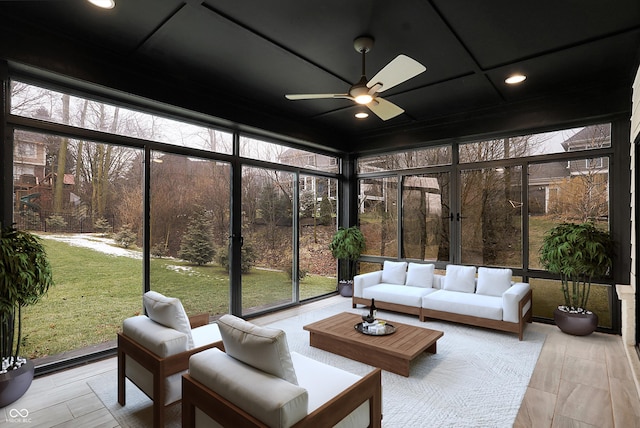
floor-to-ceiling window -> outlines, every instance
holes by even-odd
[[[163,106],[152,112],[147,101],[143,109],[77,95],[76,91],[56,90],[23,81],[12,81],[11,110],[6,122],[13,132],[14,220],[20,228],[31,230],[44,238],[53,265],[55,285],[43,301],[26,314],[25,348],[30,357],[40,357],[90,346],[94,349],[113,341],[125,317],[142,313],[142,292],[150,289],[181,298],[188,315],[205,312],[215,316],[232,311],[234,299],[242,303],[240,315],[254,315],[269,309],[336,292],[336,265],[327,246],[337,223],[339,157],[289,147],[278,140],[265,141],[212,125],[185,112],[185,118],[163,115]],[[242,260],[241,285],[235,292],[231,259],[239,246]],[[232,201],[234,173],[242,185],[242,197]],[[241,218],[241,227],[233,231],[233,218]]]
[[[240,135],[239,154],[242,159],[242,210],[241,250],[242,270],[241,296],[243,314],[249,315],[257,311],[270,309],[330,293],[336,290],[336,279],[337,265],[330,252],[328,246],[337,224],[338,181],[335,175],[338,171],[337,158],[295,148],[247,135]],[[279,166],[264,168],[265,161]]]
[[[534,316],[550,319],[554,308],[562,302],[558,278],[543,271],[538,261],[542,237],[553,226],[563,222],[593,222],[599,227],[610,230],[611,191],[609,165],[614,152],[611,145],[611,125],[597,124],[572,129],[459,143],[432,148],[362,157],[357,160],[359,199],[358,221],[367,239],[367,252],[361,267],[363,271],[379,268],[381,261],[392,258],[415,259],[436,264],[441,270],[448,263],[508,267],[513,269],[515,278],[523,278],[530,283],[534,291]],[[612,313],[615,303],[612,291],[613,278],[606,278],[592,285],[590,307],[600,315],[600,328],[613,328]],[[400,196],[402,203],[399,208],[396,203]]]
[[[559,153],[566,154],[561,160],[533,162],[528,165],[528,187],[527,192],[529,219],[529,229],[528,266],[531,271],[541,269],[538,252],[545,232],[561,222],[592,222],[598,227],[608,231],[611,227],[611,191],[610,187],[611,129],[609,123],[545,134],[544,143],[538,147],[543,155],[555,156]],[[551,317],[557,301],[562,301],[559,280],[534,276],[529,280],[535,295],[541,296],[534,307],[534,316]],[[608,328],[613,327],[612,310],[617,303],[611,283],[596,283],[590,288],[589,309],[599,315],[599,325]]]

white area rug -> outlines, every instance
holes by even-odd
[[[413,361],[409,378],[382,371],[383,399],[383,424],[384,428],[431,427],[512,427],[546,336],[532,328],[525,328],[524,342],[519,341],[516,335],[450,323],[431,321],[422,324],[416,317],[379,310],[378,318],[445,331],[444,335],[437,343],[437,354],[423,354]],[[268,326],[286,330],[290,350],[363,376],[372,367],[310,346],[308,333],[301,328],[305,325],[343,311],[360,313],[361,310],[351,309],[351,299],[344,299],[340,303],[273,323]],[[89,383],[92,388],[123,427],[146,427],[151,421],[151,401],[128,382],[127,406],[118,406],[115,375],[103,379]],[[167,409],[167,427],[180,426],[180,405]]]

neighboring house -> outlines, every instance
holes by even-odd
[[[30,211],[39,213],[43,211],[51,211],[53,207],[53,190],[55,181],[58,177],[53,173],[47,173],[46,166],[47,142],[43,141],[41,134],[17,130],[14,134],[14,162],[13,169],[14,191],[14,209],[18,212]],[[63,174],[63,196],[66,207],[78,205],[79,197],[73,193],[75,186],[75,177],[71,174]]]
[[[328,156],[307,151],[290,148],[285,150],[278,157],[278,161],[283,164],[302,167],[307,169],[318,170],[328,172],[338,172],[338,161],[336,157]],[[313,176],[301,175],[299,184],[301,193],[309,192],[315,195],[319,203],[325,196],[330,199],[336,201],[336,187],[327,184],[327,179]]]
[[[13,170],[14,192],[14,208],[18,211],[29,208],[35,211],[40,210],[43,196],[37,187],[44,182],[46,162],[46,144],[42,139],[40,134],[17,130],[14,133],[14,157]]]
[[[564,162],[554,162],[532,165],[529,170],[529,215],[559,214],[587,217],[599,217],[608,215],[608,194],[607,190],[608,158],[604,157],[596,157]],[[610,147],[611,141],[610,125],[601,125],[587,126],[561,143],[565,152]],[[587,195],[590,201],[574,201],[572,193]],[[584,202],[580,212],[571,212],[576,210],[576,202]],[[579,192],[571,191],[578,188]]]
[[[16,130],[14,134],[14,154],[13,175],[15,184],[36,185],[45,177],[46,155],[46,145],[40,134]]]

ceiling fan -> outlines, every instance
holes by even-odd
[[[359,104],[365,105],[375,114],[383,120],[388,120],[401,114],[405,111],[398,106],[378,96],[382,92],[406,81],[425,71],[426,67],[415,60],[405,55],[399,55],[379,71],[372,79],[368,80],[365,73],[365,55],[372,49],[374,40],[368,36],[362,36],[354,39],[354,47],[356,51],[362,54],[362,74],[360,80],[349,88],[348,93],[342,94],[288,94],[284,96],[290,100],[326,99],[330,98],[349,99]]]

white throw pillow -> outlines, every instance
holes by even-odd
[[[476,293],[485,295],[501,297],[504,292],[511,287],[512,271],[511,269],[497,268],[492,268],[480,267],[478,270],[478,281]]]
[[[155,322],[183,333],[187,335],[187,341],[188,349],[192,349],[194,345],[189,319],[179,299],[167,297],[155,291],[148,291],[143,296],[143,304],[149,318]]]
[[[472,266],[450,265],[452,264],[446,266],[446,271],[443,288],[444,290],[471,293],[475,293],[475,281],[476,267]]]
[[[413,286],[427,288],[433,288],[433,282],[435,266],[434,264],[429,264],[409,263],[408,266],[406,281],[405,285],[409,286]]]
[[[382,276],[381,283],[404,285],[406,276],[407,262],[400,262],[384,261],[383,266]]]
[[[278,329],[257,326],[238,317],[228,314],[221,317],[217,321],[222,338],[225,351],[228,355],[244,363],[297,385],[297,379],[289,351],[285,332]]]

